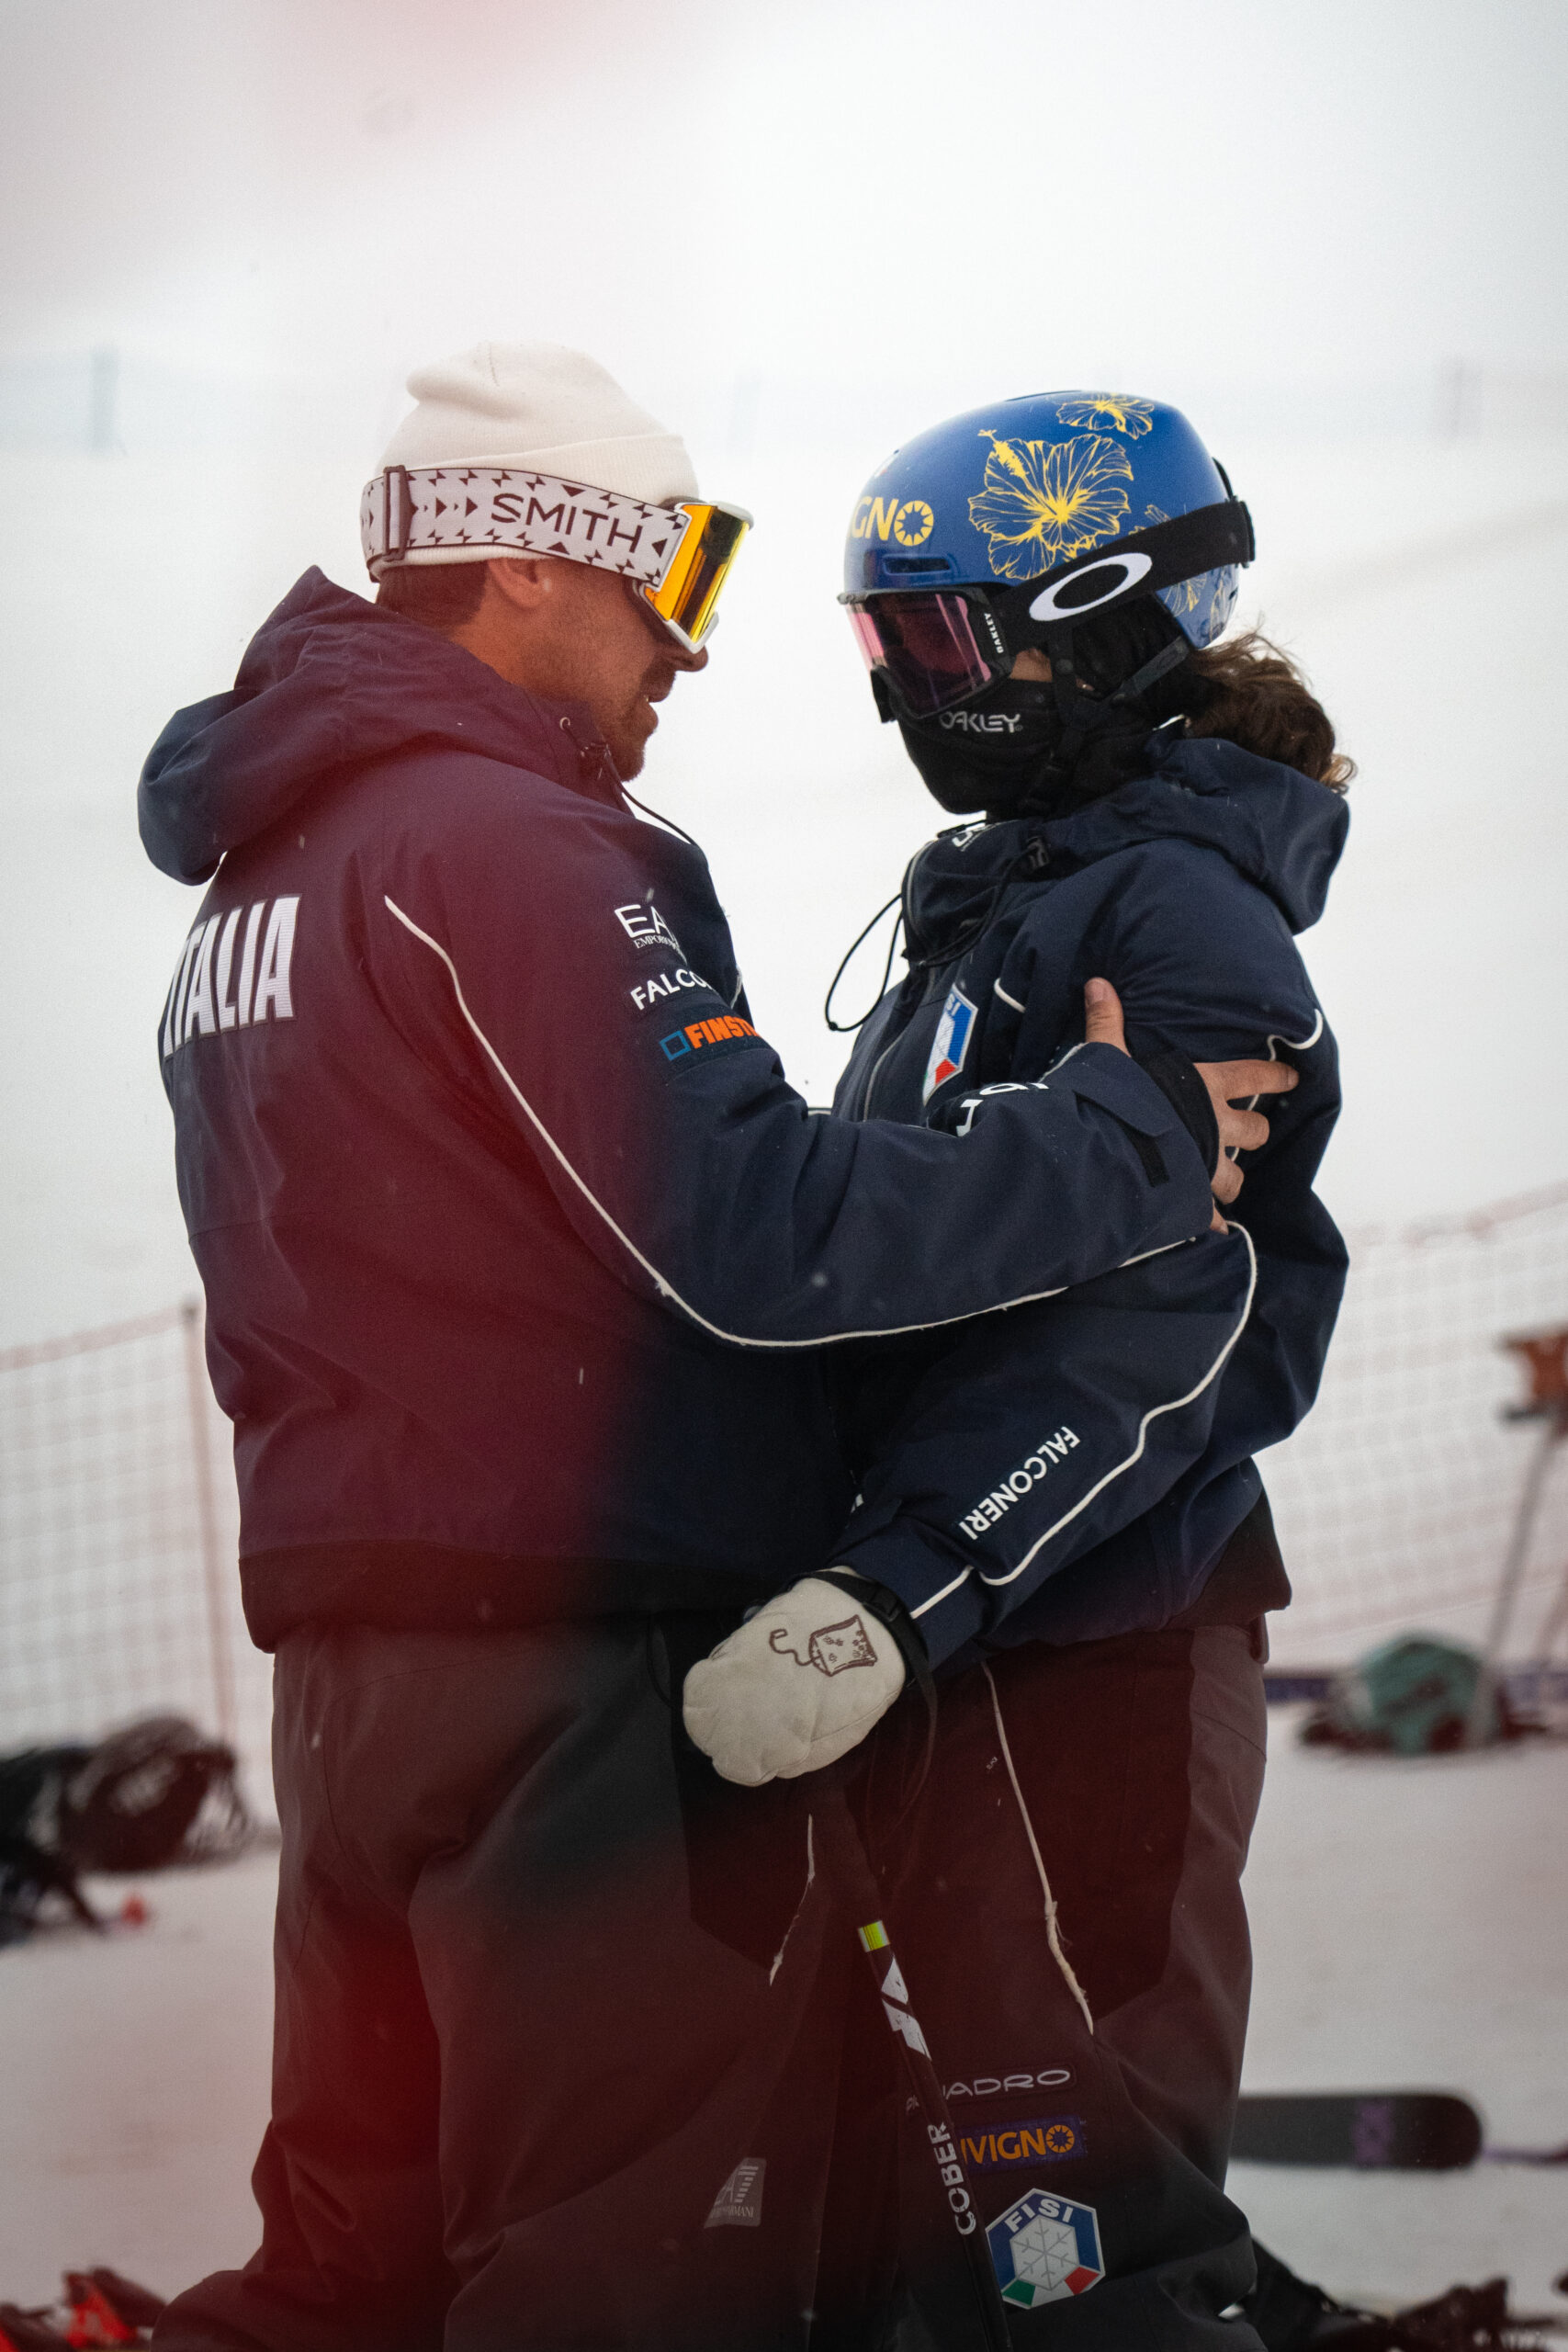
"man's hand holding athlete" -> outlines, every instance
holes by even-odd
[[[862,1740],[898,1698],[907,1678],[905,1658],[890,1629],[868,1608],[857,1608],[849,1571],[838,1570],[841,1582],[808,1576],[759,1611],[687,1673],[682,1709],[687,1732],[725,1779],[749,1787],[815,1771],[840,1758]],[[1216,1202],[1212,1226],[1226,1230],[1218,1204],[1235,1202],[1245,1180],[1234,1154],[1260,1148],[1269,1138],[1268,1120],[1251,1105],[1260,1097],[1289,1092],[1298,1082],[1295,1069],[1277,1061],[1243,1059],[1193,1065],[1208,1094],[1219,1148],[1210,1180]],[[1108,980],[1091,979],[1085,988],[1086,1041],[1127,1052],[1121,1000]]]

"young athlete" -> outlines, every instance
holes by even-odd
[[[1253,543],[1248,515],[1182,415],[1148,399],[1060,392],[996,403],[921,434],[872,476],[849,528],[845,598],[884,720],[896,721],[929,789],[961,822],[916,855],[901,890],[908,972],[865,1022],[834,1103],[840,1116],[964,1131],[998,1091],[1051,1081],[1081,1046],[1083,981],[1103,974],[1123,999],[1129,1049],[1181,1091],[1180,1057],[1285,1057],[1301,1074],[1247,1167],[1246,1198],[1224,1228],[1048,1301],[950,1333],[861,1351],[842,1382],[842,1417],[861,1495],[835,1562],[907,1595],[940,1680],[933,1757],[921,1780],[925,1727],[909,1708],[890,1716],[870,1752],[864,1815],[910,1996],[940,2072],[1017,2342],[1240,2347],[1251,2334],[1222,2315],[1253,2278],[1246,2221],[1222,2194],[1250,1984],[1240,1878],[1263,1774],[1263,1614],[1290,1597],[1253,1453],[1288,1435],[1313,1401],[1343,1285],[1345,1249],[1312,1186],[1339,1105],[1335,1047],[1293,940],[1320,915],[1348,822],[1332,726],[1286,658],[1252,634],[1220,644]],[[896,2246],[920,2324],[944,2346],[976,2339],[939,2177],[881,2038],[857,2043],[825,2266],[821,2341],[876,2342]],[[1151,1447],[1207,1417],[1168,1492],[1076,1559],[1074,1530],[1145,1476]],[[1246,1269],[1239,1308],[1213,1317],[1194,1372],[1200,1267]],[[1118,1364],[1146,1399],[1130,1443],[1113,1396],[1085,1396],[1084,1367],[1114,1392]],[[906,1566],[917,1539],[952,1563],[940,1591],[916,1594]],[[907,1465],[922,1448],[931,1478],[914,1494]]]

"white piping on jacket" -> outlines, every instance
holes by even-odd
[[[961,1587],[973,1573],[987,1587],[998,1588],[1010,1584],[1027,1569],[1041,1549],[1083,1511],[1114,1480],[1136,1464],[1145,1450],[1149,1427],[1154,1420],[1192,1403],[1219,1374],[1247,1325],[1255,1294],[1258,1270],[1256,1251],[1246,1227],[1227,1222],[1227,1231],[1239,1234],[1246,1244],[1249,1261],[1249,1281],[1241,1314],[1220,1352],[1199,1382],[1183,1396],[1151,1408],[1141,1418],[1136,1443],[1128,1456],[1105,1473],[1071,1510],[1043,1533],[1013,1569],[1000,1576],[987,1576],[970,1566],[936,1594],[910,1612],[919,1619]]]
[[[998,979],[993,982],[993,991],[1004,1003],[1021,1013],[1026,1010],[1025,1006],[1008,993],[1002,987],[1000,981]]]
[[[1325,1024],[1322,1009],[1317,1007],[1314,1025],[1306,1038],[1297,1042],[1271,1033],[1267,1038],[1268,1057],[1272,1063],[1279,1060],[1278,1049],[1281,1045],[1292,1051],[1305,1051],[1314,1046],[1322,1035]],[[1246,1106],[1250,1111],[1255,1110],[1262,1096],[1254,1094]],[[1232,1147],[1225,1155],[1234,1161],[1237,1158],[1239,1147]]]
[[[593,1211],[651,1281],[661,1296],[668,1298],[703,1329],[731,1345],[778,1350],[808,1348],[855,1339],[890,1337],[970,1320],[977,1314],[1001,1311],[1060,1295],[1072,1285],[1061,1285],[927,1322],[874,1329],[826,1333],[807,1339],[765,1339],[728,1331],[708,1319],[684,1299],[640,1250],[587,1184],[528,1102],[468,1008],[454,961],[446,950],[421,928],[385,893],[384,904],[399,922],[439,958],[448,972],[461,1014],[506,1087],[546,1147]]]
[[[1270,1061],[1279,1059],[1276,1048],[1281,1045],[1292,1051],[1304,1051],[1314,1046],[1322,1035],[1325,1024],[1322,1010],[1318,1007],[1314,1024],[1308,1037],[1296,1041],[1279,1035],[1270,1035],[1268,1039]]]
[[[1095,2032],[1094,2020],[1085,1993],[1062,1948],[1058,1934],[1057,1908],[1013,1761],[993,1675],[989,1665],[982,1661],[982,1671],[988,1687],[1000,1748],[1043,1892],[1048,1944],[1056,1964],[1082,2014],[1091,2037]]]

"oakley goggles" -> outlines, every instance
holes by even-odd
[[[860,650],[874,679],[883,678],[907,717],[922,718],[963,703],[1010,672],[1013,656],[1029,646],[1048,647],[1055,634],[1071,623],[1224,564],[1247,564],[1255,554],[1251,522],[1245,503],[1233,498],[1137,532],[1017,588],[993,588],[973,582],[842,595]]]
[[[361,543],[372,580],[412,556],[439,552],[453,560],[531,555],[556,556],[619,573],[632,584],[670,634],[687,650],[698,650],[715,627],[716,604],[752,517],[739,507],[692,499],[654,504],[528,469],[460,467],[409,469],[392,465],[365,486],[360,505]]]

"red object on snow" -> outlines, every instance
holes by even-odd
[[[80,2352],[90,2352],[91,2347],[136,2345],[144,2341],[140,2330],[123,2321],[99,2287],[85,2275],[68,2275],[69,2317],[64,2333],[66,2342]]]
[[[1542,1333],[1506,1337],[1500,1344],[1521,1360],[1530,1382],[1529,1395],[1525,1406],[1515,1409],[1517,1417],[1554,1416],[1561,1420],[1568,1419],[1568,1327]]]

